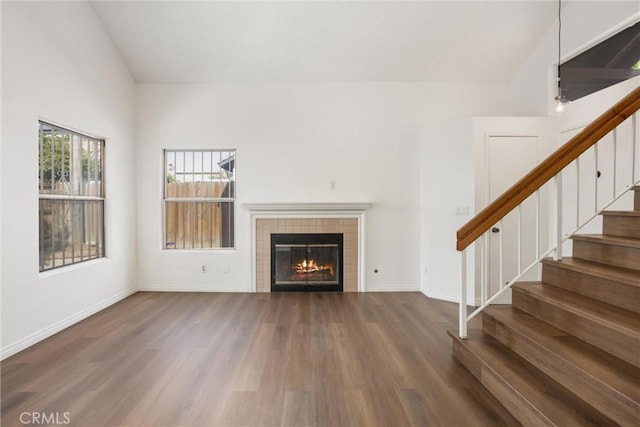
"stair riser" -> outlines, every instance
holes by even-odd
[[[604,234],[611,235],[633,237],[640,238],[640,217],[630,216],[604,215],[603,228]]]
[[[640,270],[640,249],[631,247],[603,244],[593,242],[578,240],[573,240],[573,256],[587,260],[630,269]]]
[[[453,356],[457,360],[511,413],[523,426],[554,426],[543,414],[527,401],[523,399],[519,393],[504,380],[495,374],[492,370],[487,368],[484,364],[474,353],[470,351],[458,340],[454,338],[453,343]]]
[[[618,423],[625,424],[628,420],[637,418],[638,412],[638,405],[624,396],[613,393],[601,383],[583,371],[527,337],[515,331],[505,324],[485,312],[483,316],[483,330],[538,369],[545,375],[561,384],[574,395],[576,399],[580,399],[601,414]],[[568,374],[572,378],[570,382],[565,380]]]
[[[542,281],[552,285],[596,300],[632,311],[640,314],[640,287],[586,274],[581,272],[567,269],[555,265],[543,264]]]
[[[630,339],[629,335],[586,318],[565,310],[561,307],[539,299],[516,288],[513,291],[513,306],[519,309],[587,342],[635,366],[640,368],[640,341],[637,336]]]

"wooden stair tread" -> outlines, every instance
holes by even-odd
[[[513,305],[487,307],[482,314],[483,330],[469,329],[469,340],[454,339],[454,356],[524,425],[640,425],[640,299],[640,185],[634,185],[633,210],[611,210],[602,212],[602,233],[573,235],[573,256],[557,261],[548,258],[542,261],[542,282],[517,282],[512,289]]]
[[[552,258],[547,258],[543,260],[543,264],[552,265],[598,277],[640,287],[640,276],[637,271],[620,267],[603,264],[578,258],[566,257],[561,260],[555,260]]]
[[[512,287],[527,294],[531,295],[552,305],[559,306],[566,311],[589,319],[600,324],[629,336],[630,339],[640,340],[640,315],[620,308],[616,307],[570,292],[559,289],[551,285],[547,285],[541,282],[518,282]]]
[[[626,210],[623,211],[620,210],[616,211],[603,211],[602,214],[604,216],[623,216],[636,217],[640,217],[640,211]]]
[[[606,392],[614,393],[616,400],[622,399],[635,408],[640,416],[640,369],[625,362],[547,323],[511,306],[494,306],[486,309],[486,314],[493,317],[511,330],[533,343],[540,348],[552,352],[555,359],[562,359],[564,366],[571,365],[571,370],[566,370],[561,378],[554,378],[562,384],[567,384],[574,380],[574,376],[578,371],[582,375],[587,376]]]
[[[571,237],[572,240],[584,241],[603,244],[622,246],[634,248],[640,248],[640,239],[631,237],[611,235],[595,234],[578,234]]]
[[[502,387],[507,389],[504,393],[516,399],[538,414],[539,419],[537,425],[577,426],[598,425],[592,418],[577,411],[572,402],[566,400],[564,396],[560,396],[549,391],[549,384],[543,381],[543,376],[537,374],[536,369],[532,369],[530,364],[508,349],[492,337],[480,331],[470,330],[468,339],[463,340],[450,330],[449,334],[456,343],[472,353],[482,366],[483,373],[473,373],[483,385],[488,386],[485,381],[494,382],[487,379],[489,374],[498,380]],[[490,390],[495,394],[495,390]]]

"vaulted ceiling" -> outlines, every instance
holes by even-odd
[[[481,1],[365,2],[277,2],[153,1],[119,2],[95,1],[90,3],[137,80],[142,83],[203,83],[264,82],[360,82],[383,81],[434,82],[502,82],[510,80],[539,40],[554,22],[557,12],[556,1]]]

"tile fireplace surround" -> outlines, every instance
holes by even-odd
[[[365,212],[371,205],[362,203],[354,204],[263,204],[256,203],[244,205],[250,212],[252,219],[252,225],[253,291],[258,292],[271,292],[270,272],[271,266],[271,233],[342,233],[344,238],[343,247],[343,292],[356,292],[365,290],[363,269],[364,265],[364,222]]]

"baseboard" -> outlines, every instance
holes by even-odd
[[[153,292],[217,292],[240,293],[252,292],[251,291],[248,286],[246,289],[240,289],[236,286],[217,286],[213,289],[211,286],[195,285],[158,285],[149,284],[145,285],[139,285],[138,291]]]
[[[252,292],[249,288],[241,289],[235,286],[216,286],[215,288],[199,285],[156,285],[149,284],[145,285],[139,285],[138,291],[151,292],[220,292],[241,293]],[[415,285],[386,285],[367,285],[366,292],[420,292],[419,286]]]
[[[141,285],[137,287],[139,292],[247,292],[252,293],[252,289],[239,289],[236,287],[226,286],[211,288],[210,286],[194,285]],[[420,292],[420,287],[413,285],[376,285],[374,286],[368,285],[366,292]]]
[[[393,285],[389,284],[379,284],[375,285],[367,283],[365,292],[420,292],[420,288],[419,285],[411,284],[406,284],[402,285],[396,284]]]
[[[459,299],[458,295],[454,295],[449,293],[437,292],[432,292],[426,291],[428,292],[423,292],[427,297],[431,298],[455,303],[459,303]],[[473,300],[468,298],[467,305],[471,306],[476,307],[480,305],[480,300]]]
[[[429,291],[428,288],[426,292],[424,292],[427,297],[435,299],[449,302],[458,303],[459,301],[459,296],[457,295],[452,294],[444,292],[437,292]]]
[[[12,344],[5,347],[0,350],[0,360],[3,360],[41,341],[106,308],[137,292],[137,289],[128,289],[93,305],[67,318],[57,322]]]

